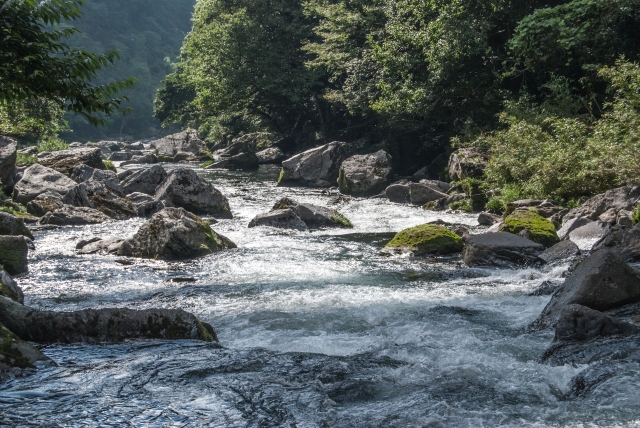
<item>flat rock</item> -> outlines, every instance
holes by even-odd
[[[340,191],[345,194],[364,195],[368,195],[373,194],[383,189],[388,182],[391,176],[391,158],[387,152],[381,150],[375,153],[364,155],[354,155],[344,160],[341,165],[339,171],[338,183]]]
[[[464,262],[469,266],[491,266],[495,267],[508,268],[516,266],[529,266],[539,263],[539,256],[544,250],[543,246],[534,242],[516,235],[506,232],[497,232],[471,236],[466,240],[463,255]]]
[[[67,226],[71,226],[95,224],[99,224],[111,220],[111,218],[105,214],[93,208],[85,207],[78,207],[67,205],[63,205],[63,207],[48,212],[40,219],[39,224],[44,225]]]
[[[282,164],[282,170],[278,181],[278,185],[294,184],[312,187],[330,187],[336,185],[339,174],[339,168],[346,155],[346,151],[343,144],[339,142],[333,142],[322,146],[311,149],[285,160]]]
[[[155,195],[156,188],[165,180],[168,174],[161,165],[154,165],[154,166],[136,171],[130,174],[123,180],[122,185],[124,193],[128,195],[132,193],[142,193],[150,195]]]
[[[12,236],[0,235],[0,263],[10,275],[17,275],[28,271],[28,266],[27,262],[30,240],[23,236]]]
[[[595,310],[604,311],[617,308],[627,304],[640,302],[640,279],[634,270],[614,253],[606,250],[601,250],[594,253],[579,264],[577,268],[569,275],[560,289],[552,298],[539,317],[533,324],[534,327],[545,328],[554,326],[557,322],[561,313],[568,305],[575,304],[582,305]]]
[[[608,223],[601,222],[590,222],[585,225],[575,229],[568,234],[569,239],[575,243],[581,251],[591,251],[595,245],[607,236],[611,230],[611,225]]]
[[[0,180],[2,183],[2,187],[0,191],[10,193],[13,189],[17,155],[17,143],[14,139],[4,136],[0,136]]]
[[[251,228],[261,226],[266,226],[285,229],[308,230],[306,223],[301,220],[292,209],[288,208],[284,209],[278,209],[264,214],[260,214],[250,221],[248,228]]]
[[[74,169],[80,165],[84,164],[97,169],[105,169],[102,159],[101,148],[95,148],[85,147],[79,148],[52,152],[38,158],[38,162],[44,166],[65,174],[71,174]]]
[[[193,213],[201,215],[210,215],[216,218],[233,218],[227,198],[209,182],[198,176],[196,172],[190,169],[184,168],[179,168],[170,172],[163,182],[157,187],[155,194],[155,199],[159,201],[167,201],[166,205],[169,206],[181,207]]]
[[[543,253],[539,255],[539,258],[549,264],[564,261],[570,260],[576,256],[580,255],[580,251],[577,245],[571,241],[567,240],[566,241],[562,241],[550,248],[546,249]]]
[[[77,183],[65,175],[50,168],[38,164],[34,164],[25,170],[21,179],[15,186],[13,192],[13,200],[19,203],[26,204],[45,192],[52,192],[64,196],[67,192],[75,187]]]
[[[33,235],[29,229],[25,225],[23,219],[19,218],[7,213],[0,211],[0,235],[11,235],[15,236],[20,235],[25,236],[32,240],[34,239]]]

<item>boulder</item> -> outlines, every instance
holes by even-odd
[[[439,180],[434,180],[422,179],[418,182],[421,184],[426,185],[432,188],[433,189],[443,193],[447,193],[451,188],[450,184]]]
[[[156,212],[160,204],[158,202],[154,197],[144,193],[135,192],[128,195],[128,197],[131,201],[133,205],[134,215],[141,217],[147,217]]]
[[[385,151],[381,150],[375,153],[366,155],[355,155],[348,158],[342,162],[339,171],[338,183],[340,191],[345,194],[364,195],[369,195],[380,191],[388,182],[391,176],[391,158]]]
[[[523,230],[528,230],[528,239],[548,247],[555,245],[559,240],[552,222],[539,215],[536,211],[527,209],[523,210],[517,210],[505,218],[503,223],[499,230],[501,232],[508,232],[514,234],[520,234]]]
[[[580,251],[577,245],[571,241],[567,240],[558,243],[552,247],[547,249],[538,257],[544,261],[544,262],[549,264],[557,262],[570,260],[576,256],[580,255]]]
[[[609,249],[617,254],[622,259],[629,263],[636,263],[640,262],[640,227],[636,226],[634,229],[620,228],[618,225],[611,233],[595,245],[594,250],[605,249]]]
[[[631,228],[634,226],[634,222],[633,217],[634,213],[632,211],[626,210],[621,210],[617,213],[617,217],[615,223],[621,226]]]
[[[30,230],[26,227],[22,218],[14,217],[13,215],[0,211],[0,235],[9,235],[16,236],[20,235],[25,236],[32,240],[34,239],[34,237]]]
[[[155,195],[156,188],[165,180],[168,174],[161,165],[154,165],[154,166],[136,171],[129,175],[123,180],[122,185],[124,193],[128,195],[132,193],[142,193],[150,195]]]
[[[504,222],[504,218],[498,215],[487,212],[481,212],[478,218],[478,223],[479,225],[488,226],[492,226],[495,224]]]
[[[640,328],[631,324],[609,316],[599,311],[577,304],[569,304],[562,310],[555,328],[555,342],[561,342],[572,341],[577,342],[617,335],[640,335]]]
[[[416,256],[429,254],[446,255],[462,252],[464,244],[463,240],[459,235],[443,226],[432,224],[426,224],[406,229],[398,233],[390,242],[386,244],[385,249],[389,249],[398,252],[409,252]]]
[[[281,164],[284,159],[285,159],[285,155],[280,148],[276,147],[271,147],[258,152],[257,151],[256,155],[259,164]]]
[[[452,153],[449,159],[448,169],[451,180],[456,181],[460,181],[466,178],[482,178],[484,174],[484,170],[488,164],[489,158],[489,154],[487,149],[477,148],[461,148]]]
[[[387,198],[390,202],[399,203],[409,203],[411,200],[411,194],[409,184],[396,183],[389,186],[385,189],[385,194]]]
[[[180,168],[172,171],[158,187],[155,193],[155,199],[159,201],[166,201],[166,206],[172,206],[181,207],[193,213],[198,214],[210,215],[216,218],[232,218],[232,216],[227,198],[210,183],[197,175],[195,171],[185,168]]]
[[[437,200],[425,203],[423,206],[424,209],[429,210],[438,211],[442,211],[450,209],[457,209],[456,205],[464,202],[468,197],[463,193],[457,193],[459,194],[446,195],[448,196]]]
[[[179,161],[183,160],[190,161],[200,161],[210,159],[210,154],[204,142],[198,138],[196,131],[185,131],[162,138],[153,142],[156,152],[157,159],[163,161]]]
[[[109,155],[113,152],[116,152],[122,150],[122,144],[117,141],[105,140],[93,143],[88,143],[87,146],[92,147],[96,147],[100,149],[105,155]]]
[[[283,161],[282,168],[278,182],[278,185],[283,185],[294,184],[313,187],[330,187],[336,184],[339,174],[339,168],[346,155],[346,151],[341,142],[333,142],[322,146],[308,150]]]
[[[204,168],[206,169],[219,169],[242,170],[253,170],[259,168],[259,163],[257,155],[251,152],[241,153],[226,157],[226,156],[218,158],[218,161]]]
[[[287,198],[283,198],[274,205],[272,211],[279,210],[290,209],[310,228],[340,227],[347,228],[352,228],[353,226],[349,219],[338,211],[330,208],[317,206],[312,204],[300,203]]]
[[[0,181],[2,184],[2,188],[0,188],[0,192],[10,193],[13,189],[16,164],[17,154],[17,143],[14,139],[4,136],[0,136]]]
[[[47,191],[36,198],[32,201],[26,204],[26,209],[28,213],[37,217],[43,217],[47,212],[56,210],[57,209],[66,206],[62,200],[62,196],[55,192]]]
[[[19,203],[26,204],[46,192],[52,192],[64,196],[67,192],[75,187],[77,183],[65,175],[50,168],[38,164],[34,164],[25,170],[21,180],[15,186],[13,192],[13,199]]]
[[[134,237],[123,243],[119,250],[118,255],[124,256],[168,260],[175,260],[191,258],[202,256],[226,249],[236,248],[235,244],[225,237],[214,232],[209,225],[198,217],[182,208],[167,208],[153,215],[151,219],[142,225]]]
[[[134,155],[131,160],[127,161],[121,163],[120,166],[123,167],[127,165],[140,164],[154,164],[158,162],[156,155],[152,153],[148,153],[143,155]]]
[[[285,209],[278,209],[264,214],[260,214],[250,221],[248,228],[251,228],[259,226],[266,226],[285,229],[308,230],[306,223],[301,220],[292,209],[289,208]]]
[[[0,238],[0,263],[9,274],[16,275],[27,272],[28,268],[27,260],[29,248],[30,240],[23,236],[8,236],[2,235]]]
[[[563,223],[577,217],[584,217],[594,221],[600,220],[600,216],[609,213],[604,217],[608,220],[618,213],[622,210],[628,211],[632,211],[634,204],[640,199],[640,186],[627,186],[619,188],[612,189],[602,194],[596,195],[577,208],[573,209],[565,215]]]
[[[83,164],[75,168],[69,177],[77,183],[81,183],[91,181],[98,181],[103,183],[118,195],[125,195],[124,190],[117,175],[112,171],[96,169]]]
[[[628,304],[640,302],[640,279],[634,270],[612,251],[601,250],[594,253],[577,266],[548,304],[533,325],[537,327],[545,328],[554,326],[557,322],[561,313],[568,305],[575,304],[582,305],[595,310],[604,311],[621,307]]]
[[[104,240],[96,237],[92,239],[80,241],[76,246],[77,254],[94,254],[99,253],[104,255],[109,254],[116,255],[120,249],[125,240],[116,238]]]
[[[127,151],[118,151],[113,153],[109,156],[109,160],[111,161],[118,162],[131,160],[133,158],[133,154],[131,151],[125,150]]]
[[[65,174],[70,174],[77,166],[84,164],[93,168],[100,169],[105,169],[103,162],[100,148],[93,148],[87,147],[51,152],[38,158],[38,163],[44,166]]]
[[[447,194],[435,189],[428,185],[420,183],[409,183],[410,197],[410,202],[414,205],[423,205],[430,202],[437,201],[444,198],[448,198]]]
[[[62,207],[48,212],[40,219],[39,224],[44,225],[67,226],[73,226],[95,224],[99,224],[112,219],[105,214],[93,208],[85,207],[79,207],[67,205],[63,205]]]
[[[22,290],[6,271],[0,267],[0,296],[3,296],[22,304],[24,303],[24,295]]]
[[[565,222],[562,226],[557,232],[558,237],[562,240],[568,237],[569,233],[576,229],[586,225],[592,222],[592,221],[586,218],[582,217],[576,217]]]
[[[568,234],[569,239],[575,243],[583,251],[591,251],[593,247],[610,233],[611,229],[611,224],[601,222],[597,222],[590,222],[585,225],[575,229]]]
[[[0,323],[25,340],[45,344],[62,343],[66,344],[83,342],[92,344],[121,342],[128,339],[151,339],[170,340],[191,339],[209,341],[218,341],[215,332],[211,326],[198,320],[194,315],[179,309],[157,309],[137,310],[120,308],[106,309],[87,309],[73,312],[37,311],[19,304],[8,299],[0,297]]]
[[[49,358],[31,344],[22,340],[3,325],[0,322],[0,372],[7,372],[15,370],[19,370],[35,368],[37,363],[51,362]]]
[[[126,150],[140,151],[145,150],[144,144],[140,141],[124,145],[123,149]]]
[[[115,192],[109,187],[105,183],[93,180],[78,184],[63,197],[63,202],[68,205],[91,208],[95,209],[114,219],[124,219],[134,215],[133,206],[132,202],[121,194]]]
[[[466,240],[463,255],[464,262],[469,266],[490,266],[494,267],[507,268],[515,266],[529,266],[537,264],[540,261],[538,257],[543,251],[544,247],[537,243],[513,234],[505,232],[499,232],[471,236]]]

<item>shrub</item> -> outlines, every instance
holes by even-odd
[[[112,161],[106,160],[104,160],[102,161],[106,169],[110,171],[117,172],[117,170],[115,166]]]
[[[37,148],[39,153],[44,152],[52,152],[64,150],[68,149],[70,145],[63,140],[56,137],[51,137],[53,138],[48,138],[40,140],[37,144]]]
[[[632,218],[633,224],[636,225],[636,224],[640,223],[640,205],[637,205],[634,210]]]
[[[16,164],[20,166],[28,166],[37,163],[38,159],[37,156],[19,153],[18,152],[16,160]]]

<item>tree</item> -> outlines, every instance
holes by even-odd
[[[82,115],[93,125],[105,124],[107,119],[97,114],[112,115],[122,110],[121,105],[127,99],[116,95],[135,84],[135,80],[130,78],[103,85],[96,85],[92,83],[99,71],[113,63],[118,57],[117,51],[111,51],[100,55],[81,50],[73,50],[65,43],[77,30],[69,26],[68,22],[78,18],[82,14],[80,9],[84,4],[84,0],[51,0],[42,2],[37,0],[0,0],[0,103],[14,103],[34,99],[43,99],[55,102],[62,108]]]

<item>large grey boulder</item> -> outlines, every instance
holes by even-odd
[[[466,264],[473,267],[480,266],[485,266],[507,268],[517,266],[528,266],[537,264],[539,260],[538,256],[544,251],[544,247],[541,245],[517,235],[506,232],[498,232],[472,236],[467,238],[463,252],[463,259]]]
[[[43,354],[39,350],[29,343],[22,340],[3,325],[0,322],[0,372],[20,373],[24,369],[28,369],[35,368],[38,363],[49,363],[50,359]]]
[[[292,184],[313,187],[330,187],[336,185],[339,174],[339,168],[346,155],[346,151],[341,142],[333,142],[322,146],[308,150],[283,161],[280,177],[278,181],[278,185],[288,185]]]
[[[250,228],[261,226],[267,226],[276,228],[300,230],[308,230],[306,223],[301,220],[292,209],[288,208],[284,209],[278,209],[264,214],[260,214],[253,219],[251,221],[248,226]]]
[[[599,222],[590,222],[585,225],[572,230],[568,235],[569,239],[575,243],[581,251],[591,251],[595,245],[607,236],[611,230],[611,225],[608,223],[597,221]]]
[[[45,192],[52,192],[64,196],[67,192],[75,187],[77,183],[65,175],[50,168],[38,164],[34,164],[25,170],[21,179],[15,186],[13,192],[13,200],[19,203],[26,204]]]
[[[196,131],[190,130],[167,136],[153,142],[158,160],[167,161],[178,161],[182,160],[191,161],[199,161],[211,158],[204,142],[198,138]]]
[[[594,247],[594,251],[600,249],[608,249],[615,252],[620,257],[627,262],[632,263],[640,262],[640,226],[637,226],[632,229],[620,228],[616,225],[616,230],[613,231],[602,240]]]
[[[52,211],[47,212],[39,221],[39,224],[44,225],[67,226],[73,226],[95,224],[99,224],[111,220],[111,218],[105,214],[93,208],[85,207],[79,207],[67,205],[63,205],[63,206]]]
[[[584,341],[611,336],[624,335],[640,335],[640,327],[631,324],[609,316],[599,311],[577,304],[570,304],[563,309],[555,326],[555,342],[577,342]]]
[[[391,176],[391,159],[388,153],[382,150],[375,153],[364,155],[355,155],[348,158],[342,162],[339,171],[338,185],[341,192],[345,194],[352,194],[356,195],[371,194],[378,192],[387,184]]]
[[[13,190],[17,153],[17,143],[14,139],[4,136],[0,136],[0,180],[2,184],[0,191],[9,193]]]
[[[40,217],[44,216],[48,212],[53,211],[59,208],[66,206],[62,199],[64,197],[57,193],[48,191],[44,193],[39,195],[32,201],[26,204],[26,208],[28,213],[35,216]]]
[[[411,193],[410,188],[408,183],[395,183],[385,188],[385,195],[390,202],[399,203],[409,203],[411,200]]]
[[[104,183],[93,180],[78,184],[63,197],[63,202],[68,205],[91,208],[95,209],[114,219],[125,219],[134,215],[133,205],[131,201],[120,193],[114,191]]]
[[[94,148],[86,147],[84,148],[79,148],[59,151],[48,153],[38,158],[38,163],[44,166],[65,174],[70,174],[77,166],[84,164],[97,169],[105,169],[102,159],[102,154],[100,148]]]
[[[30,230],[25,226],[23,219],[14,216],[10,214],[4,212],[0,212],[0,235],[11,235],[16,236],[20,235],[25,236],[32,240],[34,239],[34,237]]]
[[[165,180],[168,174],[161,165],[154,165],[154,166],[136,171],[131,174],[124,179],[122,185],[124,193],[128,195],[132,193],[144,193],[150,195],[155,195],[156,188]]]
[[[155,193],[155,199],[159,201],[165,201],[165,206],[172,206],[181,207],[193,213],[201,215],[210,215],[216,218],[232,218],[232,216],[227,198],[209,182],[198,176],[196,172],[190,169],[184,168],[180,168],[172,171],[158,187]]]
[[[594,221],[600,220],[600,216],[608,212],[613,214],[614,218],[619,211],[633,211],[633,206],[640,198],[640,186],[626,186],[620,188],[612,189],[602,194],[597,195],[586,201],[585,203],[566,214],[563,220],[563,224],[572,219],[578,217],[584,217]]]
[[[353,227],[352,223],[343,214],[336,210],[311,204],[297,202],[287,198],[283,198],[274,205],[272,211],[290,209],[310,228],[329,228],[334,227],[349,228]]]
[[[489,160],[489,155],[488,150],[480,148],[461,148],[452,153],[449,159],[448,169],[451,180],[458,181],[468,178],[482,178],[485,169]]]
[[[410,197],[410,202],[414,205],[423,205],[429,202],[436,201],[448,197],[448,195],[439,190],[435,189],[431,186],[425,184],[419,183],[409,183]]]
[[[214,232],[209,225],[198,217],[182,208],[167,208],[151,216],[150,220],[145,223],[132,238],[124,242],[118,251],[118,255],[133,257],[167,260],[177,260],[203,256],[226,249],[236,248],[235,244],[225,237]]]
[[[125,241],[124,239],[113,238],[105,240],[96,237],[92,239],[80,241],[76,246],[77,254],[94,254],[99,253],[104,255],[109,254],[116,255]]]
[[[96,169],[83,164],[75,168],[70,175],[71,179],[78,183],[82,183],[90,181],[97,181],[103,183],[118,195],[125,195],[124,190],[117,175],[112,171]]]
[[[628,304],[640,302],[640,279],[634,269],[617,256],[613,251],[600,250],[588,257],[574,270],[548,304],[533,325],[540,328],[553,327],[557,322],[561,313],[568,305],[575,304],[582,305],[595,310],[604,311],[621,307]]]
[[[164,204],[158,202],[154,197],[145,193],[135,192],[128,195],[127,196],[131,201],[133,205],[133,209],[136,216],[143,217],[147,217],[154,213],[158,210],[158,207],[164,207]]]
[[[562,240],[568,237],[569,233],[576,229],[587,225],[593,221],[589,219],[584,217],[575,217],[575,218],[568,220],[562,224],[562,226],[557,232],[558,237]]]
[[[24,306],[0,296],[0,322],[22,339],[44,344],[61,343],[88,343],[92,344],[120,342],[129,339],[154,339],[169,340],[192,339],[208,341],[218,341],[213,327],[198,320],[194,315],[179,309],[157,309],[137,310],[121,308],[105,309],[88,309],[72,312],[39,311]]]
[[[259,164],[281,164],[286,157],[282,150],[277,147],[272,147],[256,152],[256,156]]]
[[[28,266],[27,262],[30,240],[23,236],[12,236],[0,235],[0,263],[9,274],[13,275],[17,275],[28,271]]]
[[[574,242],[567,240],[562,241],[547,249],[541,254],[539,256],[540,259],[549,264],[564,261],[570,260],[579,255],[580,255],[580,251],[578,247]]]
[[[3,296],[13,300],[19,303],[24,303],[24,295],[22,290],[6,271],[0,267],[0,296]]]
[[[242,170],[253,170],[259,168],[259,161],[257,155],[252,152],[245,152],[232,155],[219,157],[216,162],[206,167],[205,169],[219,169]]]

